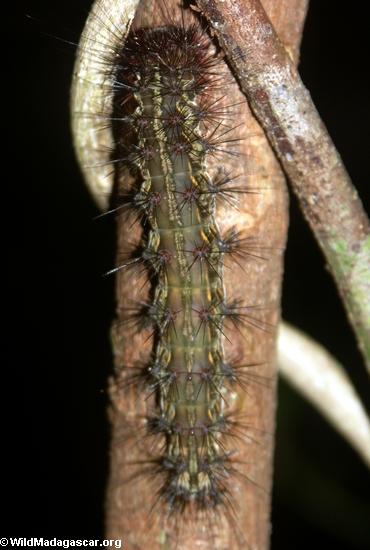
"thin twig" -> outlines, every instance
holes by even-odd
[[[290,57],[278,37],[259,0],[234,0],[228,3],[217,0],[197,0],[198,6],[209,22],[224,49],[255,115],[265,132],[291,181],[292,188],[298,197],[303,211],[327,260],[339,290],[366,362],[370,371],[370,224],[357,193],[301,79]]]
[[[370,420],[354,388],[343,367],[319,344],[295,328],[283,322],[280,326],[278,341],[278,362],[281,374],[324,415],[331,424],[358,452],[366,464],[370,467]]]

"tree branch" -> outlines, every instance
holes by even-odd
[[[281,323],[278,340],[278,362],[281,374],[288,380],[290,384],[313,404],[334,427],[358,452],[366,464],[370,467],[370,421],[362,404],[344,369],[323,347],[303,333],[286,323]]]
[[[228,3],[217,0],[197,0],[198,6],[211,25],[235,72],[254,113],[264,130],[291,182],[292,187],[299,199],[301,207],[328,262],[367,364],[370,370],[370,225],[357,193],[351,182],[339,156],[289,55],[276,33],[259,0],[234,0]]]

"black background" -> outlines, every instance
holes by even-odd
[[[83,183],[72,151],[69,124],[68,98],[75,48],[55,39],[55,35],[76,42],[91,3],[86,0],[57,2],[30,0],[21,5],[16,19],[5,26],[6,40],[10,99],[12,107],[3,106],[3,114],[10,117],[9,133],[5,135],[3,164],[8,168],[1,184],[7,195],[1,206],[4,226],[5,273],[3,320],[7,327],[1,372],[6,379],[2,392],[4,406],[2,457],[9,459],[3,467],[1,493],[5,505],[0,536],[25,537],[103,537],[103,504],[108,442],[105,387],[111,359],[108,332],[114,309],[112,279],[100,277],[114,262],[114,224],[92,221],[98,212]],[[357,455],[300,396],[280,381],[273,509],[272,549],[310,549],[317,543],[328,548],[361,550],[370,547],[369,473]],[[345,2],[312,0],[305,28],[300,65],[301,74],[369,211],[369,89],[366,78],[368,71],[368,19]],[[325,263],[292,197],[282,315],[320,341],[342,361],[369,409],[368,381],[362,361]]]

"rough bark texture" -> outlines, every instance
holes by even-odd
[[[155,504],[155,486],[151,477],[145,473],[154,465],[138,463],[147,459],[150,445],[145,436],[145,415],[154,403],[146,400],[131,386],[122,387],[113,379],[110,386],[111,403],[110,418],[112,427],[111,464],[107,495],[106,538],[123,539],[126,549],[160,549],[180,548],[184,550],[203,549],[230,549],[240,547],[262,550],[268,549],[270,528],[269,523],[274,431],[276,374],[275,353],[276,330],[246,330],[243,335],[237,331],[231,336],[232,344],[225,343],[226,352],[235,351],[242,352],[245,362],[266,362],[257,373],[268,379],[268,385],[252,384],[248,389],[248,393],[240,392],[235,396],[233,409],[243,415],[243,422],[250,427],[242,441],[232,442],[231,447],[238,446],[240,463],[237,467],[245,478],[235,478],[232,494],[235,516],[234,520],[222,515],[211,518],[209,524],[189,522],[171,531],[159,503]],[[287,231],[287,197],[284,179],[279,165],[262,131],[251,114],[248,106],[235,81],[227,76],[227,104],[241,103],[237,108],[237,125],[231,137],[243,137],[239,157],[226,159],[228,171],[243,176],[240,181],[260,190],[259,194],[240,195],[240,210],[232,210],[228,207],[218,208],[217,218],[221,229],[236,225],[248,236],[256,237],[263,246],[269,248],[267,261],[248,261],[240,268],[224,270],[226,291],[230,297],[241,297],[246,304],[263,306],[259,317],[277,327],[280,315],[280,292],[282,273],[282,257]],[[115,367],[119,378],[123,365],[132,365],[151,350],[151,342],[122,322],[122,310],[135,300],[143,300],[142,278],[124,270],[117,275],[117,320],[112,330]],[[264,5],[278,33],[296,61],[307,0],[265,0]],[[156,10],[155,2],[150,0],[142,4],[134,23],[138,28],[143,22],[168,20],[168,12],[172,20],[181,17],[176,1],[166,0],[166,10]],[[138,238],[141,230],[139,225],[133,227],[123,215],[118,220],[118,260],[127,248],[127,242]],[[234,532],[239,529],[246,542],[241,544]]]
[[[233,2],[226,8],[225,3],[217,0],[199,0],[197,4],[209,21],[237,74],[242,88],[249,100],[254,113],[263,127],[289,178],[305,215],[329,264],[369,369],[370,363],[370,224],[357,193],[330,138],[294,65],[285,50],[283,44],[268,17],[269,12],[264,10],[259,0],[240,0]]]

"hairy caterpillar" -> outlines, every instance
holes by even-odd
[[[255,485],[265,488],[269,470],[268,462],[250,465],[236,458],[240,447],[251,449],[266,436],[269,414],[267,406],[256,422],[249,424],[249,411],[265,407],[268,394],[266,381],[272,379],[265,348],[273,333],[266,329],[276,321],[276,288],[269,288],[264,257],[272,247],[246,230],[252,219],[259,216],[259,192],[254,195],[248,192],[266,187],[266,166],[260,169],[256,189],[245,177],[248,170],[231,145],[243,135],[230,117],[237,103],[237,91],[221,55],[217,52],[202,26],[181,12],[160,25],[135,24],[125,42],[114,46],[112,57],[99,59],[107,74],[114,75],[106,94],[112,98],[110,110],[96,113],[113,135],[113,149],[107,164],[113,166],[116,201],[111,210],[119,213],[119,249],[117,266],[119,295],[118,320],[114,332],[117,370],[112,392],[116,413],[123,417],[117,424],[113,452],[118,454],[120,482],[113,475],[110,482],[112,492],[123,491],[119,506],[121,517],[117,518],[117,509],[109,513],[111,535],[123,520],[126,525],[146,507],[145,532],[126,532],[134,547],[144,547],[148,531],[160,545],[190,547],[192,538],[202,547],[222,548],[240,544],[240,538],[233,533],[246,516],[251,524],[266,521],[247,502],[267,497],[255,494]],[[151,496],[148,504],[131,488],[139,477]],[[259,303],[253,299],[260,284],[265,288],[264,301]],[[244,540],[244,546],[263,548],[264,541]],[[130,440],[124,455],[119,451],[122,439]],[[243,230],[237,225],[241,209],[245,211]],[[222,532],[225,522],[233,525],[226,536]],[[130,463],[135,472],[127,476]],[[134,502],[124,502],[131,493]],[[229,101],[229,85],[234,91]],[[151,530],[147,527],[155,516]]]
[[[116,159],[132,166],[139,173],[140,187],[117,208],[129,207],[139,211],[145,226],[149,221],[150,227],[135,254],[116,269],[128,268],[143,263],[152,276],[152,297],[136,313],[153,327],[154,346],[151,359],[142,374],[148,378],[149,388],[157,392],[158,410],[147,419],[149,433],[162,435],[164,450],[156,457],[158,471],[164,478],[158,495],[168,503],[170,513],[194,504],[196,508],[203,509],[225,503],[227,498],[227,482],[232,468],[230,455],[221,439],[230,429],[230,421],[223,411],[227,384],[235,380],[240,385],[253,365],[235,365],[225,360],[222,342],[223,337],[229,338],[223,324],[229,318],[237,325],[243,322],[259,323],[253,316],[249,319],[246,307],[226,302],[222,274],[223,256],[249,253],[236,231],[231,230],[225,237],[221,236],[215,221],[215,199],[244,191],[230,184],[229,176],[211,180],[205,169],[205,156],[217,153],[230,129],[219,121],[219,104],[221,97],[212,100],[206,92],[218,85],[214,72],[217,60],[197,27],[171,27],[140,30],[129,35],[120,54],[116,80],[118,89],[124,88],[124,101],[119,93],[116,117],[119,123],[117,142],[118,152]],[[130,146],[122,145],[122,137],[129,135]],[[221,137],[216,137],[219,126]]]

